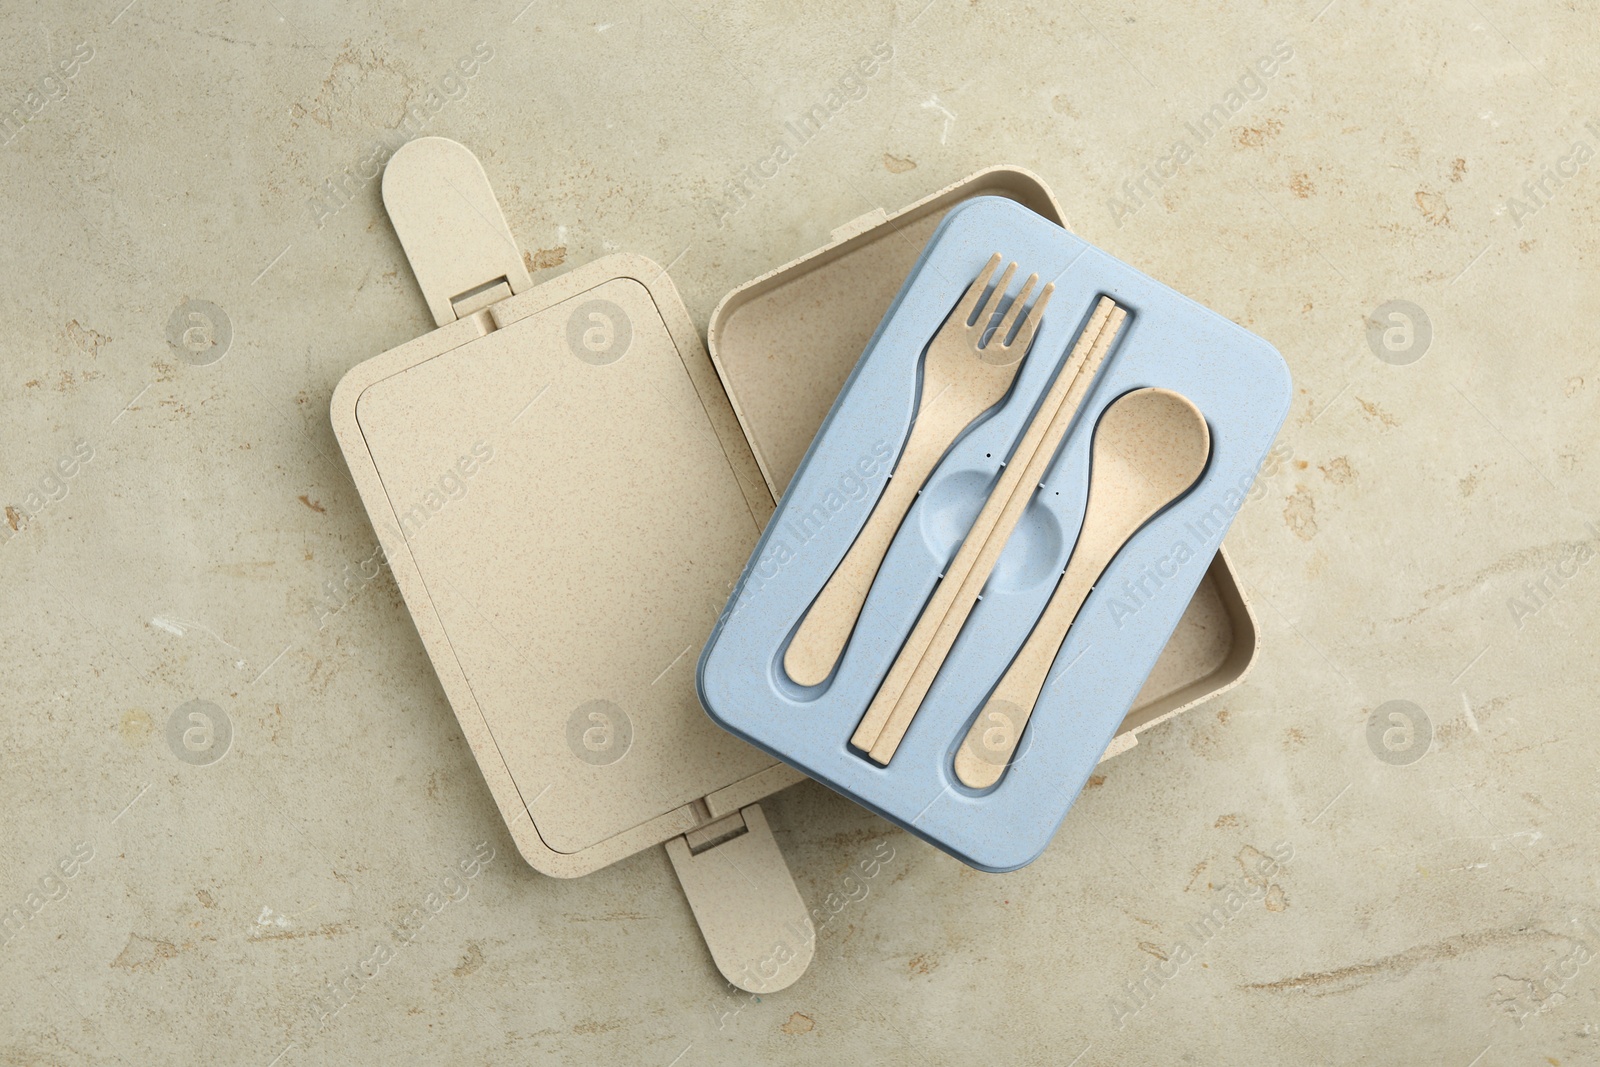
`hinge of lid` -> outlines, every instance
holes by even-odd
[[[746,832],[748,828],[740,812],[736,812],[726,817],[695,829],[685,834],[684,838],[692,855],[697,855],[709,849],[714,848]]]
[[[396,151],[385,168],[382,185],[383,202],[437,325],[442,326],[531,287],[531,278],[480,162],[467,148],[446,138],[426,137],[409,142]]]
[[[756,994],[783,990],[805,972],[814,952],[815,928],[759,805],[753,804],[664,844],[719,972],[736,987]]]
[[[463,318],[513,295],[508,279],[502,277],[479,286],[451,299],[450,303],[456,318]]]

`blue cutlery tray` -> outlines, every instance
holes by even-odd
[[[980,196],[953,209],[938,226],[844,386],[776,510],[701,654],[697,678],[701,701],[713,719],[728,730],[978,869],[999,873],[1025,866],[1043,851],[1122,721],[1194,592],[1289,410],[1292,383],[1283,360],[1269,343],[1008,199]],[[940,461],[897,532],[833,675],[817,687],[801,687],[787,677],[781,664],[789,638],[865,523],[904,447],[917,404],[923,353],[953,308],[994,251],[1019,264],[1011,295],[1030,271],[1057,289],[1009,394],[962,435]],[[1105,406],[1135,388],[1169,388],[1189,398],[1207,418],[1212,444],[1208,468],[1193,488],[1144,526],[1112,560],[1069,632],[1010,766],[997,784],[977,792],[956,780],[952,761],[972,722],[1040,615],[1071,555],[1086,505],[1092,432]],[[1129,316],[913,724],[887,767],[850,748],[849,738],[1101,296],[1110,296]]]

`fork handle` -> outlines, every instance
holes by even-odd
[[[784,668],[791,679],[802,685],[817,685],[828,677],[848,641],[889,546],[924,483],[956,435],[970,420],[960,404],[948,402],[928,405],[915,419],[901,458],[860,534],[807,612],[784,657]]]

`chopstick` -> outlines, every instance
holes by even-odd
[[[890,669],[850,742],[879,765],[886,765],[893,756],[952,647],[1016,525],[1042,479],[1127,315],[1109,298],[1103,296],[959,550]]]

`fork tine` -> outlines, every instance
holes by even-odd
[[[1026,350],[1031,341],[1036,330],[1041,321],[1045,309],[1055,288],[1054,283],[1048,283],[1041,291],[1038,298],[1017,331],[1017,336],[1011,343]]]
[[[1001,347],[1006,347],[1006,339],[1026,305],[1029,296],[1037,282],[1039,276],[1035,273],[1029,275],[1020,291],[1010,306],[1006,314],[990,339],[991,344],[997,343]]]
[[[1000,303],[1003,299],[1018,265],[1014,261],[1009,263],[997,282],[991,295],[979,312],[977,318],[969,325],[973,333],[974,347],[977,347],[976,341],[981,338]]]
[[[961,314],[961,322],[963,326],[969,325],[975,311],[989,280],[1001,259],[1001,254],[997,252],[992,254],[985,267],[963,296],[959,307]]]

